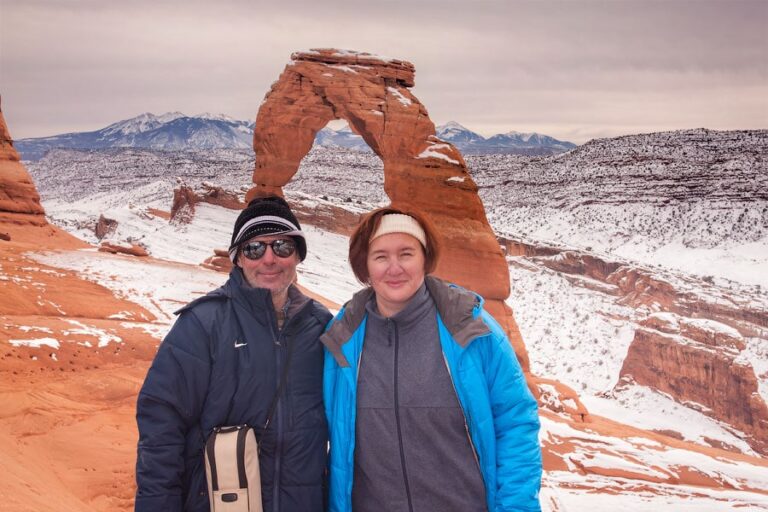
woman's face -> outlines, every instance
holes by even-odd
[[[376,294],[377,305],[380,313],[386,317],[390,317],[402,310],[424,281],[425,254],[421,243],[411,235],[400,233],[391,233],[376,238],[370,244],[367,259],[367,268],[369,275],[370,283]]]

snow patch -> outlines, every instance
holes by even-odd
[[[443,153],[437,151],[437,147],[445,145],[437,145],[428,147],[419,154],[416,158],[421,159],[434,158],[446,161],[454,165],[460,165],[459,161],[451,158]]]
[[[394,95],[401,104],[407,107],[411,105],[412,101],[401,93],[398,89],[390,86],[386,89],[393,95]]]
[[[25,346],[35,348],[39,348],[43,346],[47,346],[56,349],[60,347],[59,341],[53,338],[39,338],[37,339],[9,339],[10,344],[16,347]]]

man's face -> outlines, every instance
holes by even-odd
[[[298,250],[289,256],[284,258],[276,255],[270,246],[266,246],[266,251],[259,259],[253,260],[246,257],[242,250],[243,245],[238,251],[237,264],[242,270],[248,284],[253,287],[269,289],[273,295],[278,295],[286,291],[296,278],[296,267],[299,262]],[[245,244],[258,241],[268,243],[278,240],[292,240],[284,235],[259,236],[249,239]]]

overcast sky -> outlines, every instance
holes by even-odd
[[[486,136],[511,130],[535,131],[579,143],[594,138],[683,128],[744,129],[768,127],[768,0],[737,1],[678,0],[656,1],[579,1],[449,0],[359,1],[228,0],[206,1],[0,0],[0,91],[3,111],[14,139],[97,129],[144,112],[223,113],[239,119],[255,119],[258,105],[295,50],[330,47],[359,50],[410,61],[416,66],[416,86],[412,89],[437,125],[452,119]]]

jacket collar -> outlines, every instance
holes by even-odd
[[[491,331],[482,320],[480,314],[484,300],[479,295],[428,274],[425,278],[426,287],[434,302],[439,315],[455,342],[464,349],[474,339]],[[355,294],[342,310],[342,316],[333,322],[329,330],[320,337],[321,341],[335,357],[341,366],[347,366],[345,359],[340,348],[351,339],[353,334],[359,327],[366,315],[366,304],[374,294],[373,288],[368,287]]]
[[[425,284],[423,283],[406,304],[405,307],[395,314],[387,318],[380,314],[375,297],[371,297],[366,304],[366,311],[368,315],[368,322],[376,321],[380,327],[384,322],[389,321],[396,323],[399,329],[403,329],[408,330],[414,325],[418,324],[427,315],[434,317],[434,302],[426,288]]]
[[[234,266],[230,272],[228,281],[223,285],[203,296],[196,299],[174,313],[178,314],[201,302],[212,300],[230,299],[252,313],[260,323],[265,324],[272,314],[273,306],[270,289],[252,288],[247,282],[240,267]],[[287,318],[291,317],[312,300],[305,295],[292,283],[288,290],[288,305]]]
[[[455,342],[464,348],[475,338],[488,334],[490,330],[481,317],[481,313],[484,300],[480,295],[432,276],[427,276],[425,280],[426,286],[436,305],[442,320]]]

